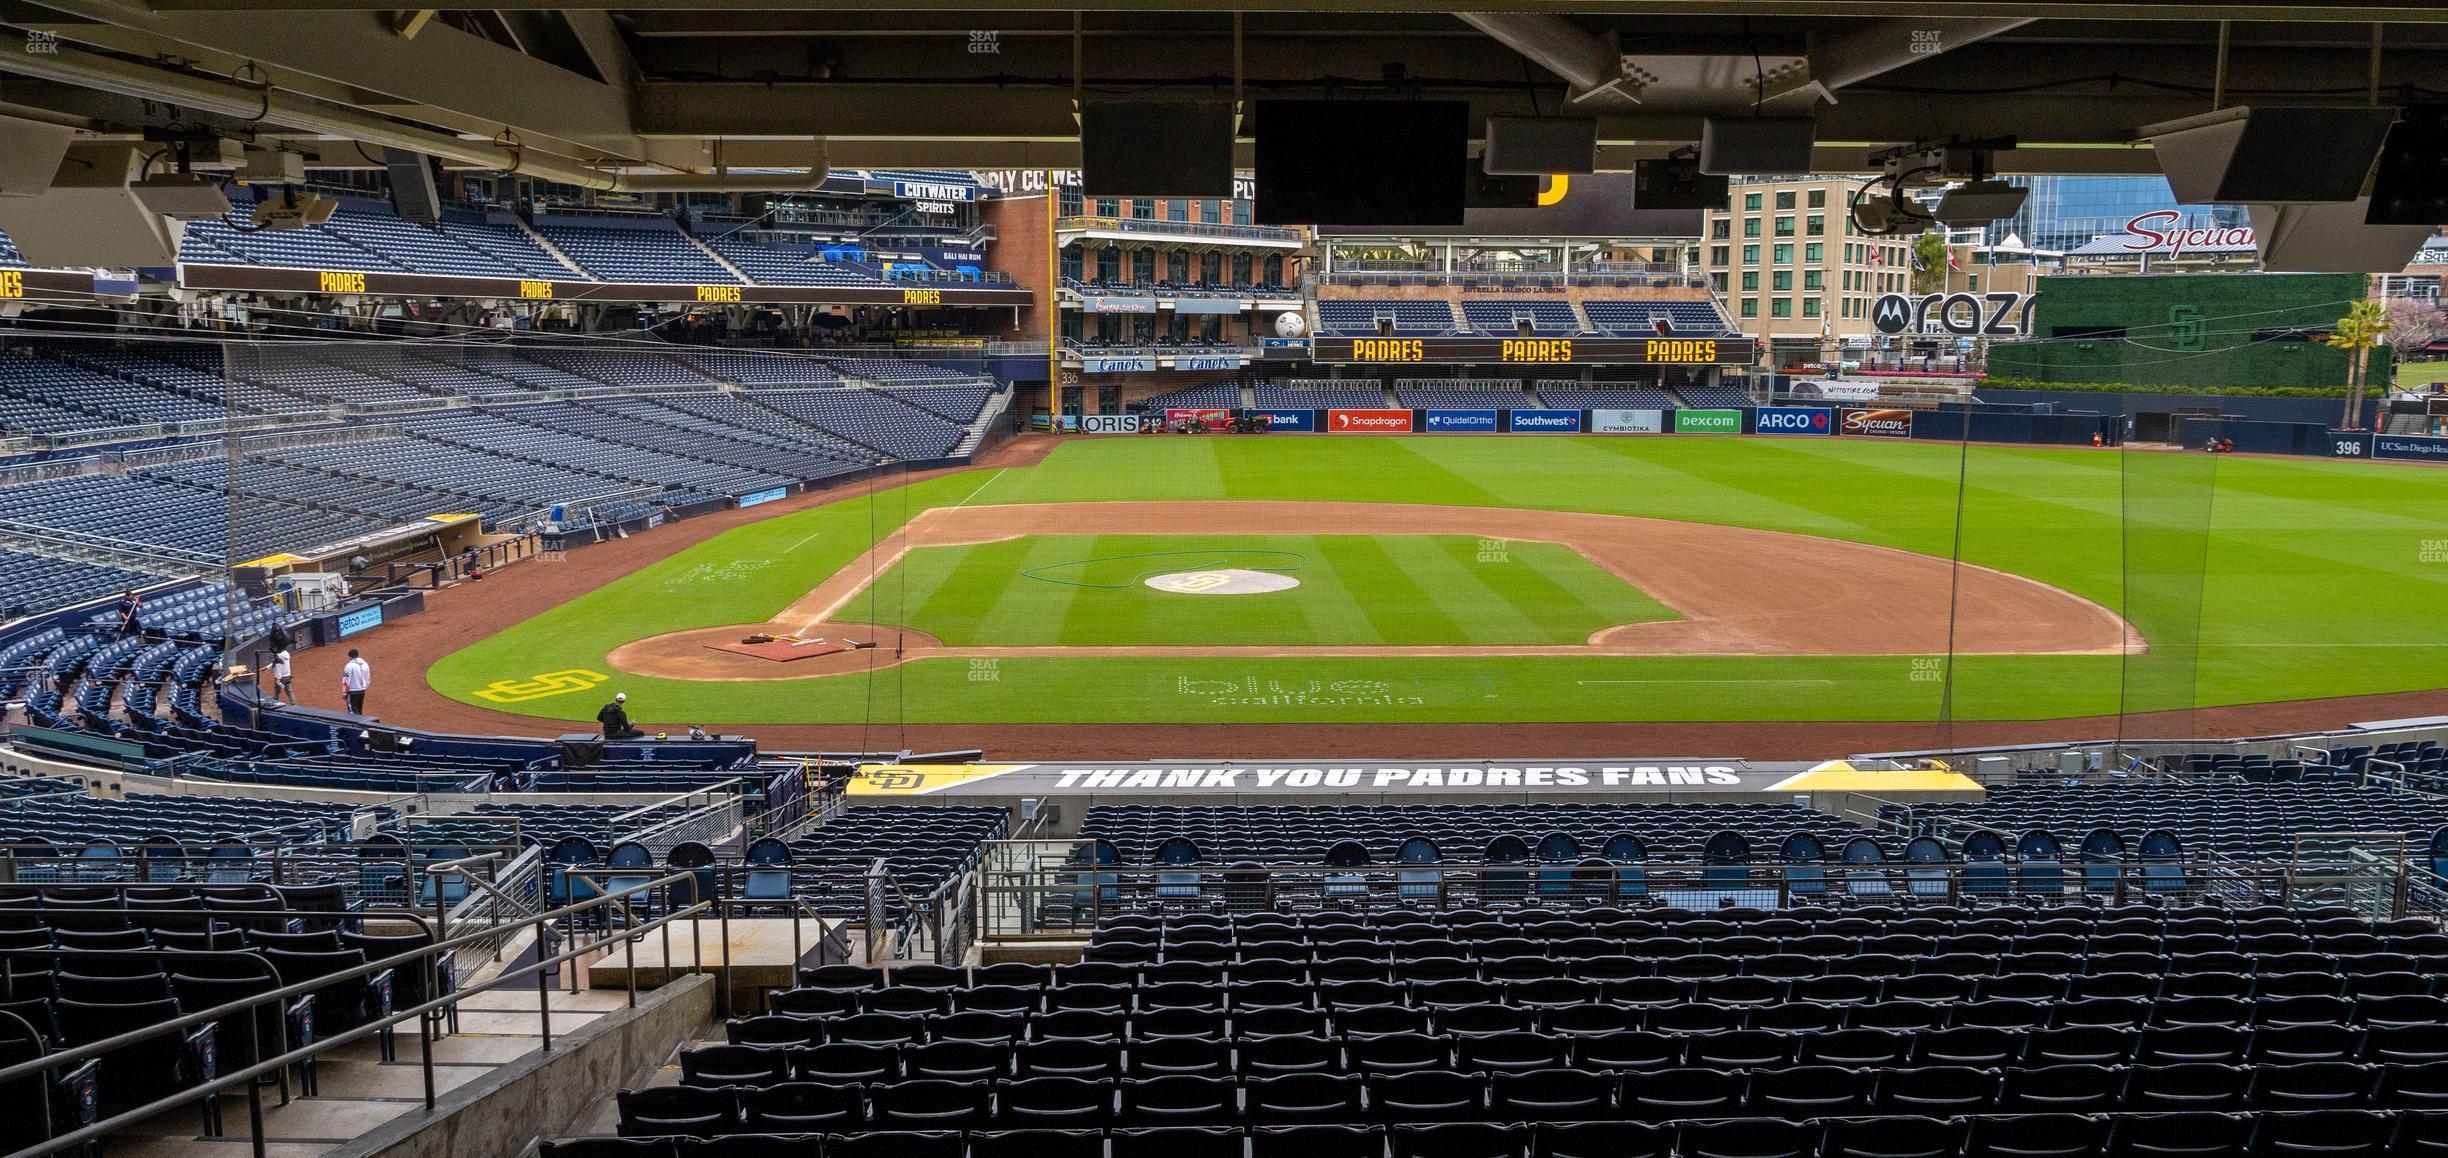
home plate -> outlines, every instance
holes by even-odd
[[[1263,593],[1287,590],[1299,586],[1299,581],[1290,575],[1243,569],[1219,569],[1162,574],[1143,580],[1148,587],[1171,593],[1202,595],[1231,595]]]
[[[706,644],[706,648],[780,662],[789,662],[853,650],[854,641],[840,638],[783,636],[766,642],[750,643],[735,640]]]

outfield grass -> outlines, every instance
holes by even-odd
[[[862,592],[839,617],[904,625],[948,643],[990,646],[1197,645],[1572,645],[1611,625],[1675,618],[1672,611],[1567,547],[1546,543],[1512,543],[1490,556],[1475,538],[1460,536],[1103,536],[1029,536],[976,545],[916,549]],[[1149,576],[1222,567],[1280,573],[1298,581],[1291,590],[1239,595],[1194,595],[1156,590],[1142,582]]]
[[[1897,658],[1730,657],[1509,659],[1002,660],[987,679],[960,660],[920,662],[881,677],[714,684],[618,677],[645,717],[731,724],[905,719],[915,722],[1082,721],[1086,722],[1931,720],[2048,718],[2448,687],[2448,470],[2358,462],[1817,439],[1323,437],[1073,440],[1036,467],[956,475],[742,527],[445,658],[429,672],[434,688],[469,702],[484,683],[572,667],[602,671],[613,646],[671,630],[764,620],[864,550],[874,534],[926,506],[1162,499],[1324,499],[1577,510],[1752,526],[1920,551],[2026,575],[2118,609],[2150,639],[2148,656],[1973,657],[1938,663]],[[1023,578],[945,580],[957,602],[1012,598]],[[601,697],[579,695],[520,704],[523,712],[584,720]]]

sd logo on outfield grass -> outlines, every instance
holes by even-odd
[[[472,693],[480,698],[498,703],[519,703],[586,690],[608,682],[608,675],[584,669],[566,669],[561,671],[540,674],[525,680],[507,679],[495,681]]]

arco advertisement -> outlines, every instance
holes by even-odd
[[[1834,426],[1833,410],[1823,407],[1760,407],[1755,410],[1755,432],[1762,435],[1785,435],[1824,436],[1832,434]]]

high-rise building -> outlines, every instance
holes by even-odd
[[[1754,336],[1779,362],[1810,361],[1850,338],[1855,344],[1872,333],[1870,306],[1880,294],[1907,292],[1912,279],[1912,237],[1872,236],[1857,231],[1847,211],[1848,198],[1862,183],[1857,177],[1809,176],[1761,179],[1734,184],[1727,209],[1708,211],[1701,243],[1701,264],[1738,331]]]
[[[2035,250],[2073,251],[2100,234],[2124,233],[2127,222],[2144,213],[2173,210],[2182,216],[2178,221],[2162,223],[2171,227],[2249,227],[2249,217],[2243,206],[2178,204],[2165,178],[2158,176],[2114,175],[2045,175],[2007,178],[2012,182],[2030,187],[2031,195],[2017,215],[1989,224],[1984,240],[1993,245],[2015,237]]]

